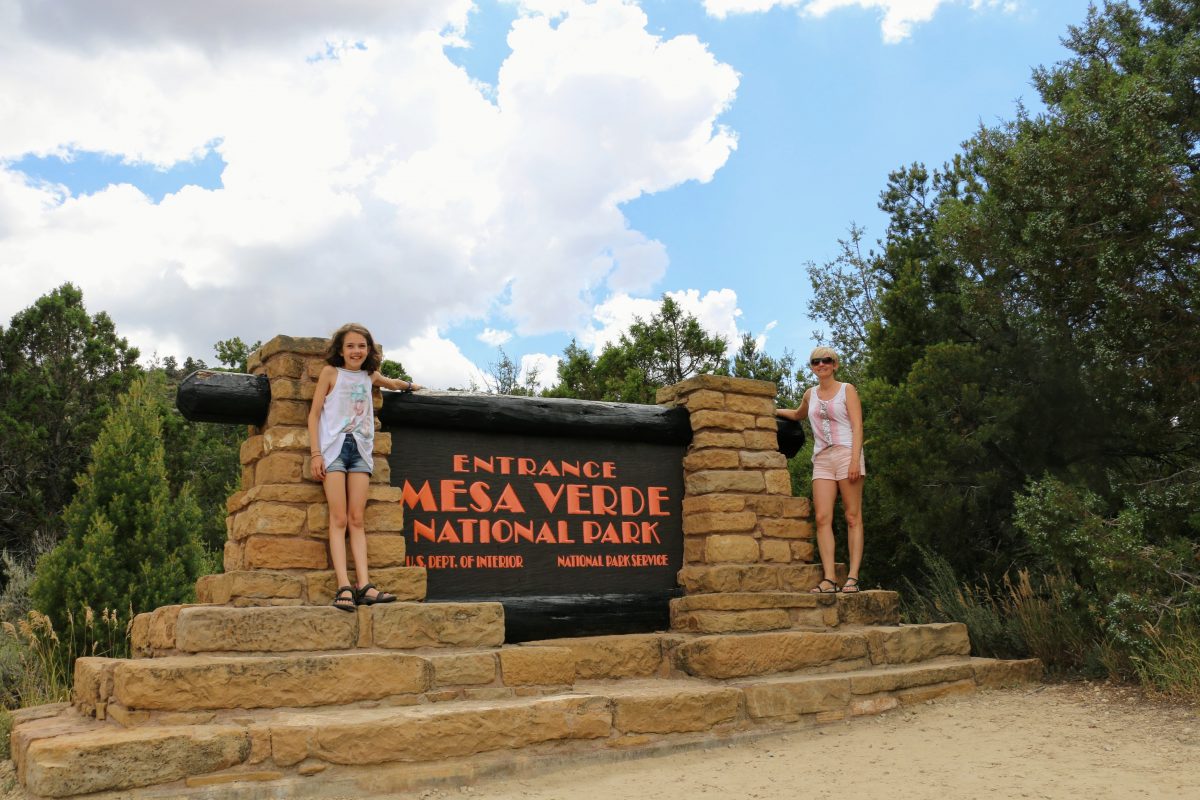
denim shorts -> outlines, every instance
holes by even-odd
[[[326,472],[354,472],[370,474],[372,470],[366,463],[359,452],[357,444],[352,434],[347,434],[338,457],[326,467]]]

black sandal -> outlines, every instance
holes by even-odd
[[[823,578],[816,586],[810,589],[810,593],[821,594],[836,593],[840,591],[838,586],[832,579]],[[824,584],[828,584],[831,588],[825,589]]]
[[[353,612],[357,603],[354,589],[350,586],[343,586],[338,588],[333,601],[332,606],[340,610],[348,612]],[[348,597],[343,597],[343,595],[348,595]]]
[[[398,598],[394,595],[386,592],[380,591],[371,582],[357,589],[355,595],[357,604],[367,606],[395,602]],[[372,589],[376,589],[376,595],[372,597],[367,595],[367,592]]]
[[[862,591],[859,585],[859,579],[855,577],[848,577],[843,585],[841,589],[841,593],[858,593]]]

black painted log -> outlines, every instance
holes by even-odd
[[[683,595],[682,588],[666,592],[648,592],[633,594],[497,597],[465,597],[437,602],[501,602],[505,613],[505,642],[510,644],[545,639],[613,634],[646,633],[668,630],[670,626],[669,600]]]
[[[271,395],[270,385],[267,377],[207,370],[200,370],[189,375],[181,382],[177,392],[176,405],[185,418],[194,421],[230,424],[261,425],[267,416]]]
[[[526,435],[587,437],[610,440],[673,444],[688,444],[692,437],[686,410],[658,406],[553,398],[540,398],[423,391],[419,393],[384,392],[380,419],[386,429],[393,426],[507,432]],[[267,377],[202,370],[187,376],[178,388],[177,407],[191,421],[260,425],[265,420],[271,396]],[[802,447],[805,439],[800,423],[778,419],[778,450],[790,458]]]

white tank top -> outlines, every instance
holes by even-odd
[[[814,457],[826,447],[843,446],[848,448],[852,446],[852,432],[845,394],[847,384],[841,383],[837,392],[832,399],[825,401],[818,398],[818,387],[814,387],[811,392],[808,410],[808,416],[813,433],[814,444],[813,451]]]
[[[346,434],[352,434],[365,465],[373,471],[373,448],[374,424],[371,375],[363,370],[349,370],[338,367],[333,387],[325,399],[319,424],[320,448],[326,464],[332,463],[340,453]]]

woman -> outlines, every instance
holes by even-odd
[[[776,409],[777,416],[798,421],[807,416],[813,432],[813,458],[812,491],[818,546],[824,577],[811,591],[815,593],[855,593],[860,591],[858,576],[864,548],[864,535],[861,512],[865,468],[861,402],[853,384],[836,381],[835,375],[838,365],[837,354],[829,347],[818,347],[811,352],[810,366],[819,384],[807,390],[798,409]],[[835,543],[832,525],[834,505],[840,493],[848,531],[849,564],[847,581],[840,588],[836,582],[835,561]]]

